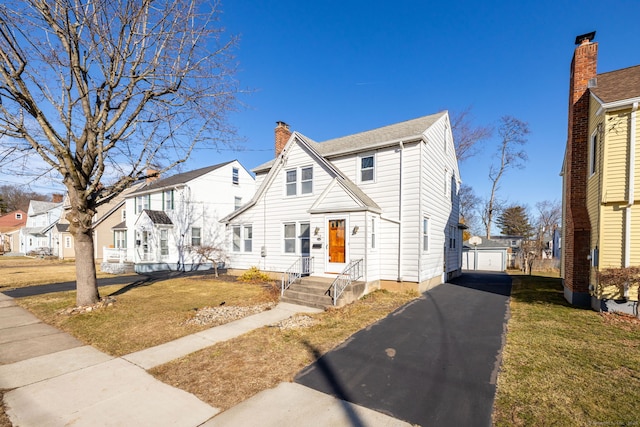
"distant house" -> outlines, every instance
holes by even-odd
[[[512,250],[517,247],[511,245],[511,239],[501,240],[494,240],[492,235],[492,240],[476,237],[480,242],[476,242],[464,241],[462,251],[462,269],[474,271],[494,271],[501,272],[505,271],[508,267],[512,267],[509,263],[511,260]]]
[[[610,268],[640,267],[640,192],[636,191],[640,169],[640,115],[638,108],[640,101],[640,65],[603,73],[596,73],[598,44],[592,41],[596,32],[578,37],[571,66],[568,135],[562,171],[563,181],[562,269],[565,298],[572,304],[602,310],[617,310],[638,315],[638,282],[625,287],[608,285],[598,280],[598,274]]]
[[[204,246],[227,247],[223,225],[217,221],[250,200],[255,191],[255,179],[237,160],[227,162],[175,175],[167,178],[156,180],[126,195],[126,218],[119,224],[112,226],[115,248],[122,249],[125,259],[135,263],[135,270],[140,273],[153,271],[210,268],[212,264],[204,261],[196,253],[196,248]]]
[[[270,272],[286,273],[287,283],[297,284],[304,275],[328,279],[328,284],[318,293],[330,294],[327,288],[335,280],[359,281],[357,295],[382,287],[404,287],[423,291],[459,274],[461,270],[461,257],[458,191],[461,182],[447,111],[319,143],[298,132],[291,132],[285,123],[278,122],[275,132],[275,159],[254,169],[259,188],[249,203],[224,218],[231,241],[231,266],[240,270],[255,266]]]
[[[551,243],[552,259],[561,259],[562,239],[562,228],[558,227],[554,227]]]
[[[491,241],[497,242],[508,248],[507,252],[506,265],[507,268],[520,268],[520,258],[524,237],[516,235],[491,235]]]
[[[98,207],[97,211],[92,220],[94,247],[94,258],[98,262],[103,261],[104,253],[104,248],[115,248],[117,244],[122,242],[122,240],[116,239],[116,235],[113,231],[113,227],[124,222],[126,217],[125,199],[126,195],[142,187],[145,183],[138,183],[127,189],[106,203]],[[75,245],[73,236],[69,231],[69,222],[65,217],[70,209],[69,201],[67,196],[64,201],[64,208],[59,221],[56,225],[56,230],[58,234],[58,240],[59,244],[58,255],[60,259],[75,259]]]
[[[39,255],[58,255],[58,243],[56,239],[55,227],[59,220],[63,209],[62,196],[60,196],[60,202],[48,202],[31,200],[28,208],[26,225],[20,231],[20,252],[24,254],[36,253]]]
[[[27,213],[21,210],[16,210],[0,216],[0,254],[10,253],[15,251],[17,253],[20,249],[20,242],[19,238],[20,234],[20,229],[26,225],[27,217]]]

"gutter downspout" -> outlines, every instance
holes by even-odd
[[[369,211],[365,211],[365,225],[364,230],[365,228],[364,251],[364,271],[365,283],[368,289],[368,267],[369,237]]]
[[[630,267],[631,238],[631,219],[632,214],[631,210],[635,202],[635,161],[636,139],[636,119],[638,106],[638,102],[634,102],[632,107],[630,121],[630,149],[628,175],[628,203],[625,209],[625,244],[624,267]]]
[[[399,226],[398,241],[398,275],[397,282],[403,282],[402,273],[402,230],[402,195],[403,173],[403,158],[404,144],[402,140],[399,143],[400,150],[399,167],[399,191],[398,222]]]
[[[422,182],[423,178],[422,174],[423,166],[423,148],[424,142],[420,142],[419,147],[420,147],[419,154],[420,158],[419,163],[419,177],[418,181],[419,185],[419,198],[418,202],[419,210],[419,214],[417,220],[417,230],[419,231],[421,228],[421,222],[423,214],[422,207]],[[422,276],[422,249],[421,240],[419,237],[417,240],[418,266],[418,287],[420,287]]]

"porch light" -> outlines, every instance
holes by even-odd
[[[360,227],[356,225],[355,227],[354,225],[353,231],[353,235],[354,235],[358,232],[359,228]]]
[[[318,235],[319,231],[320,231],[319,227],[315,227],[314,231],[314,235]]]

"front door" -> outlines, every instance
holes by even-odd
[[[346,246],[345,241],[346,223],[346,219],[330,219],[328,222],[328,262],[327,264],[329,273],[341,273],[346,264]]]
[[[307,276],[311,273],[310,256],[310,223],[300,223],[300,232],[299,236],[301,256],[303,258],[302,271],[302,276]]]

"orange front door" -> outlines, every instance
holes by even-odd
[[[346,252],[345,249],[345,219],[339,219],[335,220],[329,220],[329,231],[328,260],[330,264],[341,264],[345,263]]]

